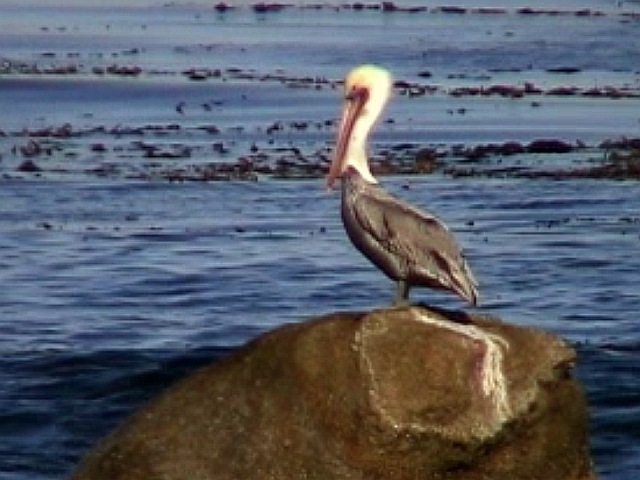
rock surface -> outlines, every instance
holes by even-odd
[[[413,306],[362,313],[338,313],[299,324],[287,325],[257,338],[227,358],[195,372],[138,411],[90,451],[71,478],[75,480],[232,479],[386,479],[509,479],[577,480],[595,478],[591,471],[587,443],[587,412],[583,393],[569,374],[576,354],[560,339],[539,330],[513,326],[494,319]]]

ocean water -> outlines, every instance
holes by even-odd
[[[399,79],[433,86],[433,94],[413,97],[397,92],[372,140],[375,156],[406,143],[446,149],[453,146],[553,138],[588,146],[569,155],[522,155],[510,160],[524,167],[588,165],[603,157],[600,141],[640,135],[640,100],[640,5],[636,2],[570,0],[562,4],[563,14],[518,15],[518,8],[558,9],[557,2],[459,2],[470,10],[463,14],[445,14],[433,2],[427,12],[410,13],[325,7],[320,9],[290,7],[278,12],[256,13],[246,3],[222,13],[203,3],[142,4],[115,7],[0,4],[0,478],[14,480],[64,478],[91,445],[137,407],[189,371],[219,358],[264,331],[328,312],[376,308],[392,297],[393,285],[352,248],[339,222],[338,194],[325,192],[321,178],[284,179],[262,174],[250,181],[171,181],[168,173],[196,173],[207,166],[263,157],[270,161],[322,162],[330,150],[341,93],[336,82],[353,65],[367,60],[387,65]],[[631,480],[640,476],[640,329],[638,322],[640,255],[640,188],[635,180],[522,178],[498,176],[451,176],[440,170],[431,175],[383,177],[387,189],[440,215],[457,235],[482,286],[478,310],[518,324],[542,327],[567,339],[578,351],[577,378],[582,382],[591,410],[591,444],[595,470],[603,480]],[[633,94],[620,99],[543,95],[521,98],[452,96],[452,88],[503,84],[521,86],[527,81],[546,90],[562,86],[620,89]],[[416,289],[412,298],[452,308],[464,307],[451,295]],[[184,73],[190,69],[220,71],[197,82]],[[113,66],[139,69],[133,76],[107,72]],[[472,10],[482,7],[506,8],[503,14],[481,14]],[[575,15],[585,9],[602,14]],[[38,168],[23,168],[28,159]]]

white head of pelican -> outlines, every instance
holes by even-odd
[[[374,65],[366,64],[356,68],[349,73],[344,82],[344,100],[342,118],[339,127],[333,162],[327,180],[327,186],[331,188],[336,178],[342,174],[349,166],[357,170],[361,177],[371,183],[378,183],[369,168],[366,149],[368,136],[372,128],[380,116],[392,92],[393,83],[391,75],[384,69]]]

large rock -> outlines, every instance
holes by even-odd
[[[229,357],[193,373],[133,415],[89,452],[73,476],[74,480],[280,479],[334,480],[349,479],[417,479],[568,480],[592,478],[587,446],[587,414],[583,394],[569,373],[575,358],[574,351],[558,338],[536,329],[518,327],[483,317],[411,307],[360,313],[341,313],[283,327],[259,337]]]

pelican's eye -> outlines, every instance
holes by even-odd
[[[365,103],[369,97],[369,88],[355,85],[349,90],[345,96],[345,99],[349,101],[357,101],[361,103]]]

